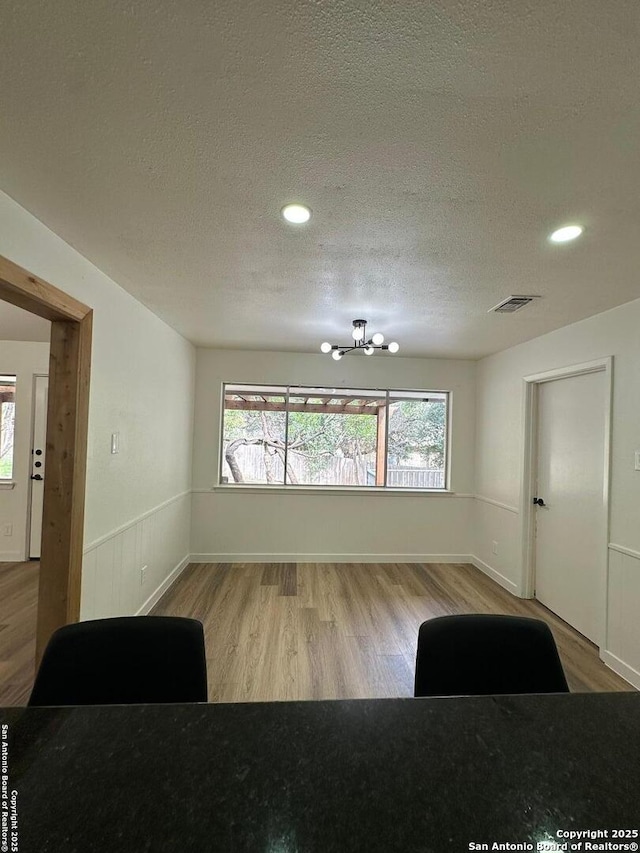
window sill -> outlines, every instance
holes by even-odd
[[[218,485],[208,489],[193,489],[193,493],[224,493],[263,494],[267,493],[284,494],[306,494],[315,495],[374,496],[397,495],[414,497],[419,496],[432,497],[436,496],[445,497],[472,497],[472,495],[462,494],[446,489],[418,489],[402,488],[360,487],[347,486],[343,487],[328,486],[324,487],[297,486],[242,485]]]
[[[0,480],[0,490],[13,490],[16,484],[14,480]]]

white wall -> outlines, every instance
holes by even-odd
[[[197,349],[195,432],[192,511],[192,552],[202,559],[235,560],[264,559],[332,560],[437,559],[464,559],[470,554],[474,472],[475,364],[469,361],[411,359],[377,355],[369,358],[353,355],[337,363],[325,355]],[[217,482],[219,449],[221,382],[292,383],[333,387],[347,387],[446,390],[452,391],[451,487],[459,496],[436,495],[279,493],[214,489]]]
[[[30,476],[31,436],[34,375],[49,373],[49,343],[11,341],[0,341],[0,374],[16,374],[16,395],[13,474],[14,488],[8,489],[0,485],[0,561],[17,562],[25,560],[27,555],[27,520]],[[4,536],[4,528],[9,523],[12,528],[11,536]]]
[[[176,524],[168,553],[185,557],[189,550],[188,511],[190,500],[195,352],[194,347],[6,195],[0,192],[0,253],[55,285],[94,309],[85,530],[85,548],[89,551],[113,539],[117,553],[123,547],[126,531],[175,504]],[[98,570],[118,579],[107,586],[111,591],[107,599],[90,594],[92,580],[84,586],[82,606],[83,618],[98,616],[117,607],[121,613],[132,613],[139,607],[141,594],[147,597],[154,591],[150,586],[170,570],[154,551],[140,552],[131,563]],[[140,588],[140,559],[157,561],[149,568],[142,592]],[[110,454],[110,435],[117,430],[120,434],[120,454]]]
[[[498,568],[519,592],[524,583],[520,544],[520,486],[523,427],[523,376],[614,355],[609,566],[602,569],[608,573],[608,631],[602,657],[615,668],[640,687],[640,621],[636,618],[640,604],[640,472],[634,470],[634,451],[640,449],[640,299],[481,360],[477,369],[476,492],[494,503],[477,500],[475,554],[491,566],[500,561]],[[491,554],[491,540],[499,540],[498,559]]]

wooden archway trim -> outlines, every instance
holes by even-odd
[[[92,334],[92,309],[0,255],[0,298],[52,322],[51,332],[46,443],[47,457],[44,495],[41,561],[36,640],[36,658],[38,662],[51,634],[57,627],[79,620],[82,568],[89,395]]]

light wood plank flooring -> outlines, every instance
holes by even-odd
[[[594,646],[537,602],[516,599],[472,566],[455,564],[305,564],[192,564],[158,604],[153,613],[194,616],[204,622],[207,646],[211,701],[268,701],[290,699],[355,698],[411,695],[417,626],[426,618],[450,613],[488,612],[530,615],[545,619],[554,631],[572,691],[613,691],[634,689],[600,662]],[[0,563],[0,706],[25,705],[33,683],[39,562]]]
[[[596,647],[536,601],[517,599],[475,568],[465,564],[192,564],[152,611],[158,615],[178,615],[196,617],[204,623],[208,661],[210,701],[231,702],[412,696],[415,648],[419,623],[433,616],[470,612],[512,614],[539,617],[548,622],[556,639],[572,691],[613,691],[634,689],[600,662]]]
[[[0,563],[0,706],[25,705],[30,694],[34,678],[35,640],[38,586],[39,561],[22,563]]]

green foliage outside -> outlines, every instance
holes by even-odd
[[[291,412],[289,416],[289,442],[298,452],[306,455],[310,472],[315,473],[323,468],[328,457],[341,456],[354,460],[374,451],[376,446],[376,417],[371,415],[328,413],[330,414]]]
[[[425,467],[439,469],[444,467],[444,448],[446,424],[445,402],[402,401],[398,403],[392,403],[390,409],[388,447],[390,465],[401,465],[416,453],[424,463]]]

